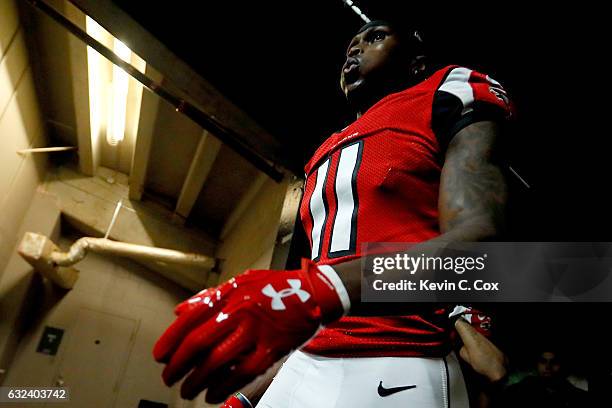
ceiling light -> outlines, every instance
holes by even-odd
[[[87,47],[90,109],[90,124],[93,143],[97,143],[100,136],[105,134],[107,143],[112,146],[116,146],[124,139],[125,134],[129,82],[129,75],[122,69],[112,64],[90,47]],[[92,19],[87,16],[86,21],[86,29],[88,34],[101,43],[114,51],[123,61],[130,62],[133,52],[122,42],[114,37]]]
[[[107,113],[109,113],[106,140],[110,145],[115,146],[124,139],[126,118],[127,103],[129,80],[128,74],[122,69],[115,65],[113,65],[111,98],[109,100],[111,106]],[[131,51],[127,46],[117,39],[113,40],[113,50],[122,60],[129,62],[131,55]]]

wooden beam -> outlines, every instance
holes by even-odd
[[[144,189],[149,161],[153,137],[160,101],[159,97],[153,93],[149,92],[143,92],[140,110],[140,115],[135,145],[133,153],[129,184],[129,198],[133,200],[141,200]],[[146,74],[157,81],[161,81],[161,75],[147,65],[146,70]]]
[[[222,143],[208,132],[204,131],[198,145],[180,194],[177,203],[175,213],[184,218],[188,217],[207,178],[218,154]]]

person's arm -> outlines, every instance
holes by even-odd
[[[241,388],[283,356],[312,337],[320,327],[336,320],[346,313],[372,315],[413,313],[415,308],[428,306],[409,302],[380,304],[361,302],[361,259],[332,266],[318,265],[304,258],[300,269],[288,271],[253,270],[237,276],[215,288],[206,289],[182,304],[178,309],[184,310],[156,343],[153,352],[156,361],[167,363],[162,375],[165,382],[170,385],[187,375],[181,389],[181,395],[192,400],[203,388],[208,388],[207,402],[221,402],[231,392]],[[498,237],[501,229],[506,198],[506,185],[497,161],[498,125],[491,121],[474,122],[461,130],[450,140],[441,176],[439,204],[441,235],[419,247],[413,256],[424,254],[427,243],[491,240]]]
[[[475,403],[480,408],[486,408],[498,405],[505,383],[508,373],[508,360],[506,356],[494,343],[481,333],[480,333],[469,323],[462,318],[460,318],[455,321],[454,327],[462,342],[459,354],[462,360],[465,361],[478,378],[474,378],[474,375],[465,378],[473,378],[467,386],[471,390],[470,395],[474,395]]]
[[[457,133],[451,140],[447,149],[440,182],[439,207],[439,218],[441,235],[411,250],[416,258],[428,250],[427,243],[487,241],[497,239],[503,233],[505,207],[507,198],[506,182],[499,163],[499,148],[500,130],[497,122],[487,121],[480,121],[467,126]],[[348,292],[351,303],[351,314],[361,315],[400,314],[416,306],[409,303],[361,303],[361,260],[357,259],[333,266]],[[394,278],[391,274],[385,275]]]
[[[484,377],[490,383],[494,383],[503,379],[507,373],[507,359],[504,353],[486,337],[475,329],[471,324],[460,318],[455,321],[455,328],[461,339],[462,343],[459,353],[460,357],[477,373]]]

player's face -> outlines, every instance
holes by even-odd
[[[356,93],[377,94],[386,79],[394,78],[394,71],[398,70],[399,56],[399,40],[390,27],[382,25],[371,27],[353,37],[347,49],[346,54],[347,59],[342,68],[341,75],[341,89],[350,101]]]
[[[538,360],[537,369],[540,376],[548,378],[556,376],[560,370],[560,364],[554,353],[550,352],[543,352]]]

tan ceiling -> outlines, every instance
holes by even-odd
[[[69,40],[71,35],[62,27],[45,15],[26,8],[24,12],[27,20],[29,45],[39,95],[50,134],[55,143],[78,146],[78,110],[88,101],[78,100],[78,95],[87,95],[87,84],[73,79],[74,65],[86,67],[84,44]],[[157,105],[157,112],[141,112],[140,121],[149,120],[153,123],[139,123],[139,131],[147,125],[153,129],[150,150],[144,183],[144,199],[152,200],[171,210],[177,205],[203,132],[202,128],[175,110],[162,99]],[[243,158],[223,145],[215,158],[208,176],[196,195],[195,203],[187,218],[188,223],[218,237],[238,203],[261,173]],[[125,174],[130,180],[133,155],[143,154],[134,150],[135,142],[128,140],[112,156],[107,146],[102,147],[100,165]],[[67,2],[57,0],[52,2],[74,19],[80,12]],[[159,98],[145,89],[143,98]],[[81,47],[80,52],[76,52],[74,47]]]

